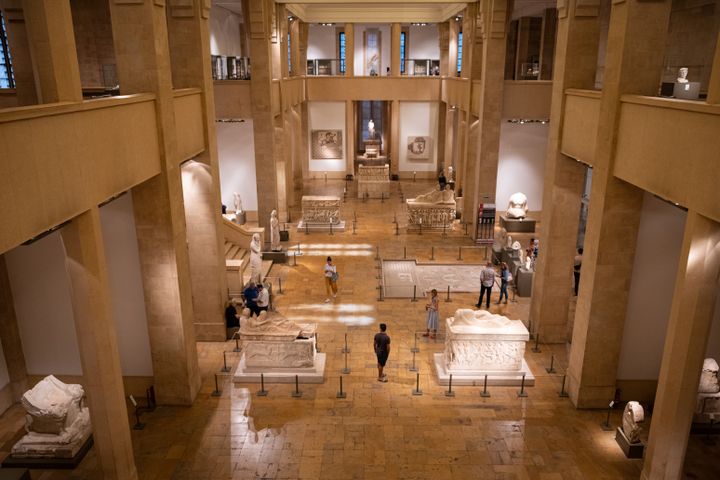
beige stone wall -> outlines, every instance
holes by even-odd
[[[73,23],[82,87],[110,86],[115,73],[115,58],[108,2],[95,0],[71,0]],[[106,75],[102,74],[105,68]]]

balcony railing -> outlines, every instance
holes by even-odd
[[[433,59],[406,59],[403,63],[403,68],[401,70],[401,75],[408,76],[439,76],[440,71],[439,64],[440,64],[439,60]]]
[[[341,59],[309,59],[307,62],[307,75],[324,76],[330,76],[345,75],[345,61]]]

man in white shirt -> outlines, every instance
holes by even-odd
[[[481,283],[480,296],[478,302],[475,306],[480,309],[482,304],[484,293],[487,292],[486,309],[489,309],[490,303],[490,296],[491,292],[495,279],[495,271],[493,267],[491,262],[487,262],[486,266],[481,272],[480,277]]]
[[[256,300],[257,308],[258,312],[261,311],[268,311],[269,301],[269,292],[264,288],[262,284],[258,284],[257,289],[258,287],[258,296]]]

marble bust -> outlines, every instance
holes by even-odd
[[[688,76],[689,69],[686,67],[681,67],[678,71],[678,76],[676,80],[677,83],[688,83],[687,74]]]
[[[713,393],[712,394],[720,392],[720,383],[718,380],[718,372],[720,369],[716,360],[712,358],[706,358],[703,363],[703,366],[699,384],[698,392],[701,393]]]
[[[281,251],[280,239],[279,222],[276,209],[271,212],[270,227],[271,251]]]
[[[259,234],[254,232],[250,246],[250,262],[251,274],[250,281],[257,283],[261,283],[262,257],[262,252],[261,254],[262,247]]]
[[[622,418],[622,429],[629,443],[633,444],[639,442],[639,435],[643,428],[639,424],[644,422],[644,408],[636,401],[629,401],[624,410]]]
[[[528,204],[527,196],[521,192],[516,192],[510,196],[507,211],[507,217],[517,219],[523,219],[527,216],[528,209],[527,202]]]

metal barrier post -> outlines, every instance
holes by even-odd
[[[415,396],[421,396],[423,393],[421,389],[420,391],[419,384],[419,373],[417,373],[416,376],[416,388],[412,391],[412,395]]]
[[[450,285],[448,285],[447,288],[447,296],[445,300],[446,303],[450,303],[451,302],[450,291]]]
[[[216,397],[222,396],[220,395],[223,393],[219,390],[218,381],[218,376],[216,372],[214,375],[215,386],[215,390],[211,393],[211,396]]]
[[[524,391],[525,381],[525,373],[523,373],[522,376],[521,384],[521,388],[519,392],[518,390],[517,396],[521,398],[523,398],[528,396],[526,392]]]
[[[267,390],[265,390],[264,381],[264,374],[261,373],[260,375],[261,385],[261,389],[258,391],[256,393],[257,396],[261,396],[261,397],[269,395]]]
[[[550,367],[548,368],[546,368],[546,372],[551,374],[556,373],[556,370],[554,368],[554,355],[551,355],[551,360]]]
[[[290,395],[294,398],[298,398],[302,397],[303,393],[299,391],[299,379],[298,375],[295,375],[295,391]]]
[[[336,396],[336,398],[344,399],[347,395],[346,394],[343,390],[343,378],[341,375],[339,378],[339,391]]]
[[[487,390],[487,375],[484,375],[484,383],[483,390],[480,395],[484,398],[488,398],[490,397],[490,393]]]
[[[445,392],[445,396],[448,397],[455,397],[455,392],[452,391],[452,374],[450,374],[449,379],[449,384],[448,391]]]

